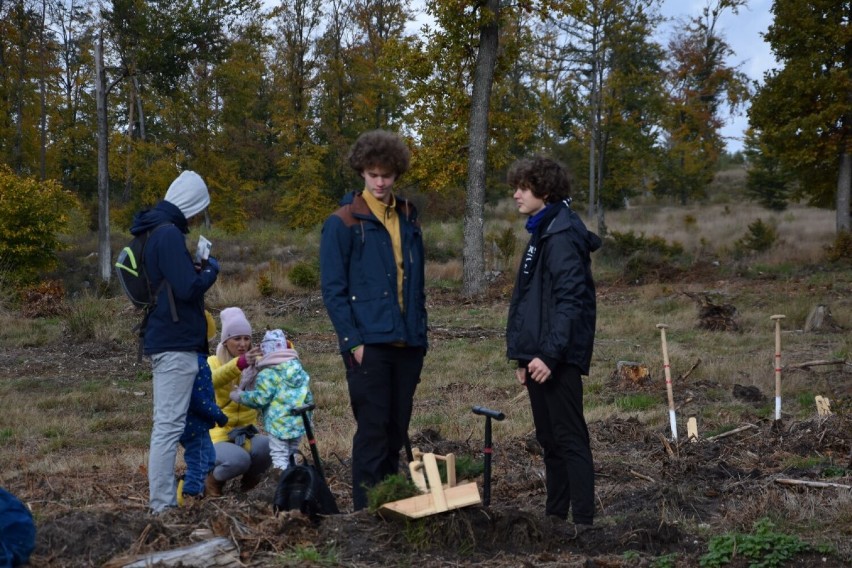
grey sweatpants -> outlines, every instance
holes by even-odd
[[[156,514],[168,508],[177,506],[176,495],[175,465],[178,442],[184,430],[187,412],[195,378],[199,369],[197,352],[165,352],[152,355],[153,377],[153,425],[150,446],[148,470],[151,512]]]
[[[213,475],[216,480],[223,482],[245,474],[252,476],[261,474],[267,470],[271,464],[269,439],[266,435],[257,434],[250,441],[250,452],[245,449],[230,442],[219,442],[214,444],[216,455],[216,466],[213,471]]]

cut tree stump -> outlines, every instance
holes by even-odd
[[[176,549],[113,559],[104,564],[104,568],[142,568],[157,565],[157,566],[211,568],[241,568],[245,566],[239,559],[239,553],[235,545],[229,538],[219,537],[185,547]]]
[[[830,407],[830,400],[820,395],[815,396],[815,400],[817,411],[819,416],[827,416],[832,414]]]
[[[842,329],[834,321],[831,314],[830,308],[826,305],[820,304],[813,308],[807,317],[804,329],[805,332],[836,331]]]
[[[640,388],[648,385],[651,381],[650,373],[647,365],[641,363],[628,361],[618,361],[614,375],[618,380],[621,385],[627,388]]]

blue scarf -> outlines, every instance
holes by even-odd
[[[543,209],[534,215],[528,218],[525,227],[527,231],[531,234],[533,234],[542,220],[552,208],[557,204],[554,203],[549,204]]]

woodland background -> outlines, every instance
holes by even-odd
[[[575,198],[601,234],[606,234],[605,212],[623,208],[635,197],[650,195],[681,204],[705,201],[714,172],[731,161],[749,164],[747,192],[765,206],[782,211],[791,199],[836,209],[838,236],[848,232],[852,158],[848,151],[850,109],[850,2],[781,0],[773,4],[774,21],[766,36],[780,65],[755,84],[724,61],[732,53],[718,22],[721,14],[746,8],[746,0],[709,0],[701,15],[685,20],[662,45],[655,34],[662,22],[659,0],[542,0],[526,2],[431,0],[414,5],[406,0],[180,0],[176,1],[0,0],[0,226],[0,259],[17,281],[32,281],[55,261],[56,233],[68,220],[67,209],[82,204],[90,230],[98,230],[102,280],[110,280],[110,224],[124,232],[134,211],[157,202],[180,169],[200,171],[213,195],[206,222],[234,234],[246,229],[248,220],[275,220],[290,228],[311,228],[331,211],[339,196],[359,183],[344,163],[347,148],[360,132],[377,127],[399,131],[409,139],[414,156],[400,189],[426,204],[433,218],[465,218],[465,292],[479,293],[484,277],[483,207],[508,190],[503,182],[506,165],[520,156],[543,151],[563,161],[575,172]],[[749,107],[750,126],[744,152],[728,156],[719,131],[724,115]],[[425,10],[428,25],[413,24]]]

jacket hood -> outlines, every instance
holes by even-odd
[[[203,180],[197,173],[188,170],[181,173],[172,183],[168,189],[166,194],[164,200],[177,206],[186,218],[189,219],[201,212],[209,205],[210,199],[207,187]]]
[[[137,235],[154,228],[165,223],[172,223],[176,225],[181,232],[185,234],[189,232],[187,220],[178,207],[171,203],[166,201],[162,201],[153,208],[141,211],[135,215],[130,229],[131,234]]]
[[[577,232],[585,244],[588,248],[589,252],[593,252],[599,249],[602,244],[601,238],[593,232],[587,229],[573,209],[567,204],[556,208],[552,218],[543,220],[547,224],[544,231],[544,235],[548,235],[567,230],[573,230]]]

